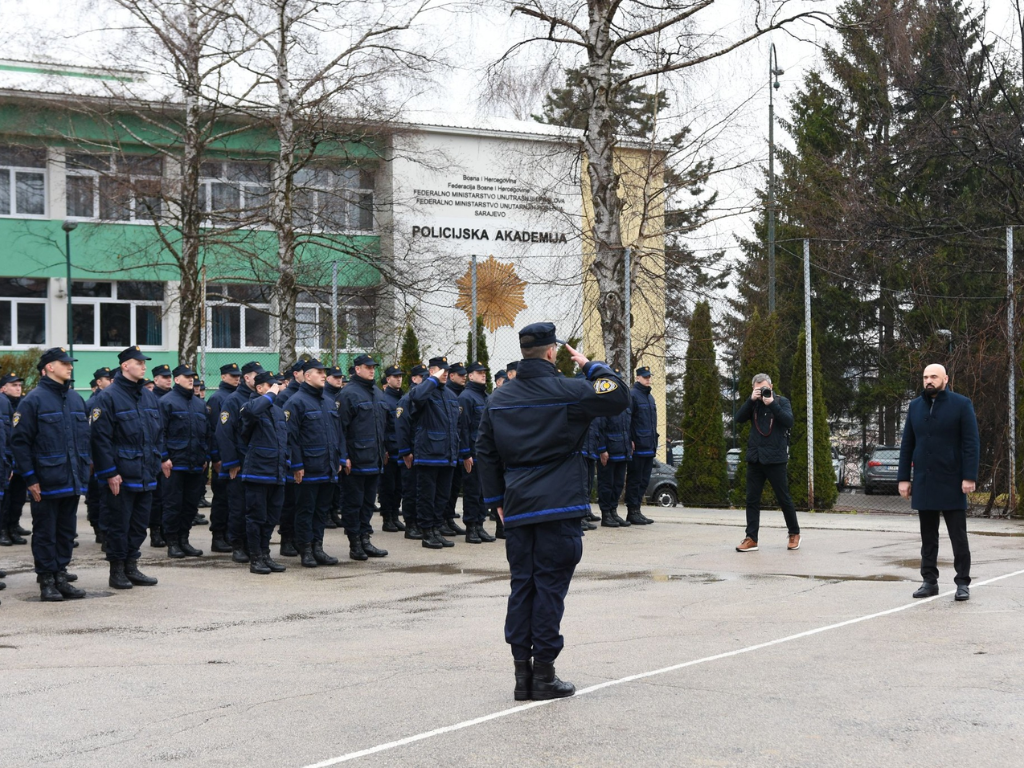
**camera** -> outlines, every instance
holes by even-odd
[[[762,399],[772,399],[773,395],[772,389],[769,387],[765,387],[760,390]]]

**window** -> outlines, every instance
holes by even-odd
[[[207,345],[214,349],[228,349],[232,350],[249,349],[260,351],[269,349],[271,342],[270,336],[269,293],[269,288],[259,285],[221,284],[207,286]]]
[[[162,214],[162,158],[150,156],[93,154],[69,154],[67,158],[66,197],[68,216],[76,218],[96,218],[113,221],[153,221]]]
[[[200,173],[200,209],[207,213],[211,221],[218,223],[246,221],[254,222],[265,219],[268,214],[271,178],[270,164],[266,162],[248,161],[218,161],[202,163]]]
[[[156,347],[162,346],[164,286],[163,282],[141,281],[101,282],[95,281],[73,281],[72,286],[72,330],[75,346],[113,347],[121,349],[133,345]]]
[[[40,278],[0,278],[0,347],[19,347],[46,346],[46,304],[48,280]]]
[[[331,300],[329,290],[299,293],[296,309],[298,347],[299,351],[314,352],[329,351],[333,348],[334,328],[331,322]],[[338,301],[337,336],[339,351],[364,351],[374,346],[374,306],[372,297],[339,294]]]
[[[0,216],[46,216],[46,176],[45,172],[46,150],[0,147]]]
[[[310,167],[302,169],[295,174],[295,215],[299,227],[321,231],[338,232],[348,230],[373,230],[374,181],[373,173],[367,169]]]

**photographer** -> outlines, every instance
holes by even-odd
[[[737,423],[752,422],[747,445],[746,509],[747,525],[745,539],[735,548],[739,552],[757,551],[761,496],[766,479],[769,482],[783,510],[789,534],[788,550],[799,550],[801,535],[794,505],[788,487],[787,465],[788,461],[788,436],[794,420],[790,402],[773,390],[768,374],[759,373],[753,377],[751,396],[741,407],[736,416]]]

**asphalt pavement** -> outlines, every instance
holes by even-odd
[[[224,554],[174,562],[146,545],[141,568],[161,581],[157,587],[118,592],[107,588],[105,564],[86,524],[83,507],[73,570],[89,598],[60,604],[40,604],[27,546],[0,549],[8,589],[0,594],[0,766],[306,766],[344,763],[369,766],[1020,766],[1024,740],[1022,605],[1024,601],[1024,522],[970,519],[975,585],[968,603],[953,603],[951,550],[943,532],[940,554],[942,596],[927,602],[910,599],[920,578],[915,515],[802,514],[803,547],[789,553],[780,512],[765,512],[758,553],[734,552],[743,535],[743,513],[735,510],[644,509],[656,525],[590,532],[567,602],[558,672],[582,691],[571,699],[523,707],[513,702],[512,662],[501,632],[509,578],[501,542],[430,551],[398,534],[377,533],[373,541],[392,553],[382,560],[305,570],[291,558],[286,574],[255,577]],[[348,554],[343,532],[329,530],[324,548],[337,556]],[[200,527],[191,541],[208,552],[209,530]]]

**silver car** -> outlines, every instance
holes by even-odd
[[[898,491],[898,470],[900,451],[898,446],[876,446],[865,459],[862,469],[863,486],[865,494],[870,495],[878,492],[894,494]]]

